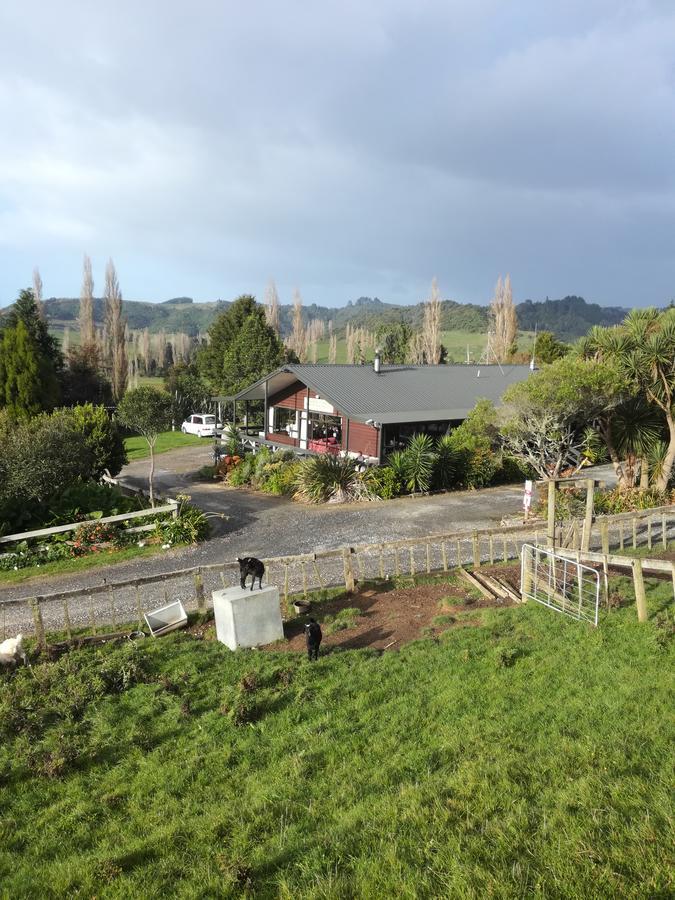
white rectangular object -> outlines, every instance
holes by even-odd
[[[262,589],[255,589],[236,587],[218,590],[212,593],[217,639],[232,650],[255,647],[271,643],[284,638],[280,608],[278,587],[266,584]]]
[[[183,627],[187,624],[187,614],[180,600],[148,612],[144,617],[149,628],[152,636],[155,637]]]

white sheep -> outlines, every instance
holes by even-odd
[[[24,665],[28,664],[27,656],[23,648],[23,635],[19,634],[14,638],[9,638],[0,643],[0,666],[16,666],[20,660]]]

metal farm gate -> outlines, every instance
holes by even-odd
[[[576,619],[586,621],[597,627],[600,595],[600,572],[573,559],[561,556],[549,549],[530,544],[524,544],[521,551],[521,593],[523,600],[534,600],[550,608]]]

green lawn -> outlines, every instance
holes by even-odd
[[[170,431],[159,434],[155,448],[155,454],[165,452],[179,447],[191,445],[206,445],[214,439],[202,438],[195,435],[184,434],[179,430],[174,432]],[[125,445],[129,461],[141,459],[149,457],[149,450],[146,440],[141,436],[133,436],[125,439]]]
[[[42,577],[74,573],[105,565],[113,565],[141,557],[156,555],[165,552],[160,545],[154,544],[141,547],[134,545],[117,550],[107,550],[76,558],[60,560],[15,570],[0,571],[0,585],[20,583],[37,576]],[[139,533],[139,541],[143,541],[145,537],[143,533]]]
[[[134,645],[75,651],[55,662],[0,678],[0,876],[4,896],[348,898],[597,898],[673,896],[669,865],[672,768],[672,662],[671,629],[655,619],[639,626],[632,605],[606,616],[596,631],[532,603],[510,609],[466,613],[468,626],[382,654],[366,651],[333,652],[312,666],[300,655],[248,651],[232,653],[217,643],[180,633]],[[672,586],[647,579],[652,614],[672,601]]]

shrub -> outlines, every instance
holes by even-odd
[[[251,454],[247,454],[241,461],[228,471],[227,478],[228,483],[237,486],[242,486],[250,483],[255,469],[255,457]]]
[[[178,543],[194,544],[203,540],[208,536],[210,529],[208,521],[204,513],[197,508],[186,503],[182,503],[179,510],[179,516],[175,518],[169,518],[158,521],[154,533],[164,542],[173,544]]]
[[[137,510],[143,508],[141,500],[136,497],[125,497],[117,487],[98,484],[92,481],[86,482],[78,481],[65,489],[59,497],[53,498],[50,504],[49,511],[51,517],[48,521],[50,525],[67,524],[82,519],[104,517]]]
[[[294,461],[272,463],[269,467],[269,472],[261,487],[264,492],[276,495],[294,495],[296,488],[296,479],[300,463],[294,457]]]
[[[223,430],[222,437],[222,444],[225,448],[228,455],[233,456],[238,455],[242,455],[243,449],[240,442],[239,433],[237,429],[234,425],[230,424]]]
[[[343,500],[349,498],[357,480],[357,474],[353,461],[347,458],[342,458],[329,454],[322,454],[303,460],[298,466],[295,478],[298,496],[302,499],[312,503],[318,503],[333,500]]]
[[[412,438],[403,452],[406,476],[405,485],[410,492],[425,492],[430,489],[437,457],[435,452],[433,439],[429,435],[423,434],[416,434]]]
[[[450,435],[444,435],[438,439],[436,447],[436,458],[434,467],[433,482],[435,487],[443,489],[448,489],[454,486],[456,480],[457,454],[452,439]]]
[[[109,523],[89,523],[79,527],[75,532],[72,544],[74,552],[77,555],[85,553],[99,548],[103,545],[119,546],[119,540],[120,536],[118,527]]]
[[[99,480],[106,470],[113,476],[119,473],[123,465],[127,462],[127,458],[122,435],[116,423],[111,420],[103,406],[96,406],[88,403],[73,407],[69,412],[75,427],[81,434],[85,444],[91,455],[91,465],[89,476],[95,480]]]
[[[401,481],[396,471],[392,466],[375,467],[371,468],[364,474],[363,481],[374,495],[382,499],[388,500],[397,496],[401,491]]]

